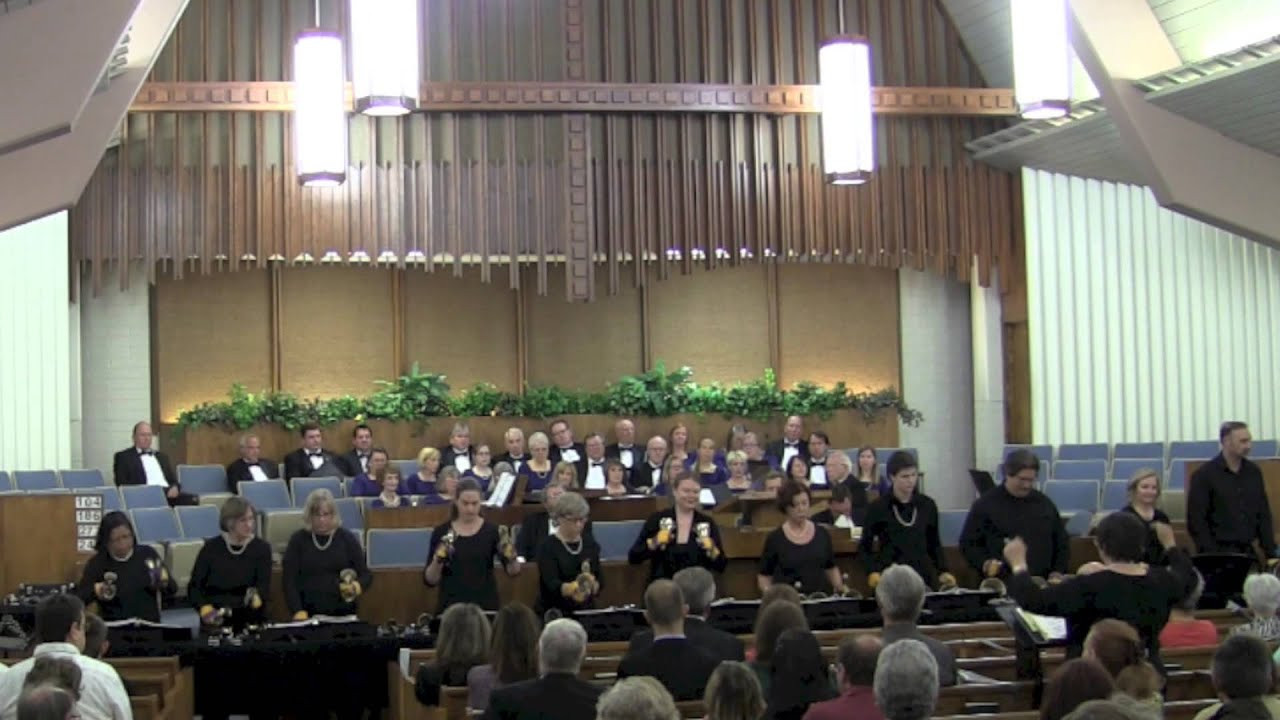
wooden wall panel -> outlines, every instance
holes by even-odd
[[[527,310],[528,384],[533,385],[555,384],[568,388],[599,389],[623,375],[639,373],[643,368],[641,302],[639,290],[624,283],[615,296],[607,294],[605,274],[596,275],[596,301],[587,304],[565,302],[564,272],[548,272],[548,293],[544,296],[533,293],[535,268],[528,268],[522,284]]]
[[[518,391],[518,351],[516,314],[517,292],[507,288],[504,283],[483,283],[478,268],[469,267],[461,278],[442,272],[431,273],[409,270],[404,275],[406,302],[404,325],[407,368],[417,361],[422,369],[445,374],[455,393],[482,381],[507,390]]]
[[[778,266],[779,331],[781,360],[778,375],[783,388],[805,379],[827,386],[843,380],[855,391],[900,386],[900,344],[898,276],[896,271],[862,265],[785,264]]]
[[[234,273],[193,274],[179,281],[165,275],[157,278],[156,295],[155,358],[160,418],[174,419],[181,410],[209,400],[224,398],[232,383],[241,383],[254,392],[271,387],[269,272],[248,270]]]
[[[652,357],[655,363],[663,360],[669,368],[688,365],[695,369],[695,381],[746,381],[758,378],[770,363],[769,316],[766,267],[765,266],[724,267],[713,271],[695,270],[689,275],[673,275],[661,281],[655,279],[656,271],[651,271],[650,288],[650,323]]]
[[[280,342],[281,366],[281,389],[306,397],[329,397],[346,394],[367,395],[374,391],[373,380],[392,378],[395,373],[392,274],[390,270],[362,268],[322,267],[290,270],[281,274]]]

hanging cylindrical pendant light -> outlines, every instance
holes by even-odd
[[[319,187],[340,185],[344,182],[347,166],[347,122],[345,101],[344,62],[341,38],[337,32],[319,29],[307,29],[298,35],[294,49],[294,128],[296,171],[301,185]]]
[[[829,40],[819,48],[820,105],[824,172],[828,182],[834,184],[862,184],[869,180],[874,169],[874,146],[871,94],[871,71],[870,48],[867,39],[859,36],[841,35]]]
[[[1064,116],[1069,111],[1071,84],[1071,58],[1069,47],[1066,0],[1011,0],[1010,10],[1014,69],[1015,97],[1021,116],[1026,119],[1046,119]]]
[[[419,93],[419,73],[418,0],[350,0],[353,81],[356,110],[366,115],[389,116],[405,114],[417,109]]]

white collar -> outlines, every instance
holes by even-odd
[[[40,656],[53,654],[74,655],[81,655],[80,650],[73,644],[65,642],[50,642],[37,645],[33,652],[33,656]]]

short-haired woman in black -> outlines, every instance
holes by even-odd
[[[776,582],[796,586],[802,594],[817,593],[845,592],[845,586],[839,569],[835,563],[833,543],[828,530],[810,521],[811,492],[807,486],[797,481],[789,481],[778,492],[777,506],[786,517],[784,523],[769,534],[765,542],[757,581],[762,593]]]
[[[940,539],[939,514],[936,503],[918,489],[918,468],[915,458],[909,452],[897,451],[888,459],[887,469],[891,484],[889,492],[872,502],[867,511],[862,539],[862,554],[871,587],[875,588],[881,571],[893,564],[907,565],[915,569],[930,588],[947,589],[955,587],[956,579],[947,572]]]
[[[433,529],[429,543],[427,564],[424,571],[426,585],[439,587],[439,612],[456,603],[473,603],[486,610],[497,610],[499,604],[497,586],[493,568],[495,558],[501,562],[509,575],[518,575],[522,563],[518,560],[513,542],[479,514],[484,494],[474,478],[464,478],[458,483],[456,496],[452,504],[450,521]]]
[[[1143,563],[1147,529],[1138,518],[1128,513],[1110,513],[1100,522],[1094,534],[1102,564],[1087,575],[1079,575],[1041,589],[1027,570],[1027,546],[1020,537],[1005,544],[1004,557],[1011,573],[1007,586],[1010,595],[1024,609],[1030,612],[1066,618],[1068,630],[1068,658],[1081,656],[1085,638],[1095,622],[1110,618],[1124,621],[1137,629],[1152,661],[1158,668],[1159,634],[1173,608],[1197,581],[1189,554],[1175,545],[1172,527],[1161,523],[1154,527],[1169,559],[1169,567],[1154,567]]]
[[[100,522],[95,543],[95,553],[86,564],[76,592],[86,605],[94,601],[99,605],[99,614],[104,620],[113,621],[136,618],[159,623],[161,599],[176,594],[176,584],[165,568],[162,560],[151,546],[137,544],[135,533],[126,513],[114,511],[105,514]]]
[[[551,535],[538,549],[537,566],[539,581],[539,595],[535,611],[544,617],[547,610],[556,609],[561,615],[568,616],[579,610],[592,609],[603,587],[600,560],[601,548],[592,537],[584,532],[590,509],[585,499],[576,492],[566,492],[556,499],[548,510],[554,529]]]
[[[727,565],[719,531],[712,517],[699,511],[702,486],[698,476],[687,470],[678,470],[672,481],[673,504],[671,508],[653,513],[646,521],[628,554],[630,564],[650,563],[649,581],[663,578],[670,579],[680,570],[688,567],[701,566],[713,572],[722,572]]]
[[[256,510],[249,501],[238,495],[225,500],[220,511],[220,534],[206,540],[196,558],[188,588],[188,597],[199,613],[203,624],[208,626],[221,624],[229,615],[238,625],[260,622],[265,619],[271,579],[272,553],[270,545],[256,535]]]

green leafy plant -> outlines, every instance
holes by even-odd
[[[463,391],[461,395],[450,402],[450,414],[457,417],[508,416],[519,415],[521,399],[518,395],[500,389],[490,383],[479,383]]]
[[[444,375],[422,372],[416,362],[409,372],[393,381],[376,381],[379,388],[365,403],[369,417],[393,420],[413,420],[425,417],[448,416],[450,409],[449,386]]]

